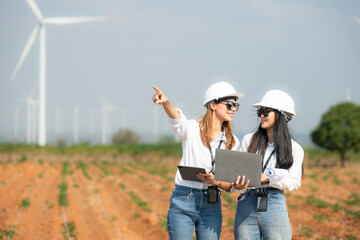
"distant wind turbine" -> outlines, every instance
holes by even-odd
[[[346,100],[347,102],[351,102],[352,101],[351,98],[351,92],[349,86],[347,89],[346,96]]]
[[[73,123],[73,140],[74,144],[78,144],[79,140],[79,134],[78,130],[79,131],[78,127],[79,119],[79,108],[78,106],[74,106],[74,110]]]
[[[26,137],[27,141],[28,144],[33,143],[35,142],[36,136],[35,130],[36,128],[35,120],[36,116],[35,117],[36,111],[36,101],[34,101],[33,96],[33,91],[31,91],[31,93],[26,97],[27,115],[27,133]]]
[[[34,28],[27,42],[19,60],[13,73],[11,79],[13,81],[21,67],[36,39],[39,34],[39,40],[39,104],[38,143],[40,146],[44,146],[46,143],[46,32],[46,24],[58,25],[62,25],[80,23],[102,21],[106,19],[105,17],[64,17],[48,18],[44,18],[40,10],[34,1],[35,0],[25,0],[40,23]]]
[[[103,97],[102,104],[102,143],[103,145],[107,145],[108,143],[110,130],[111,128],[111,113],[114,109],[113,106],[107,103]]]
[[[14,113],[14,133],[15,141],[18,141],[19,135],[19,110],[18,106],[15,106]]]

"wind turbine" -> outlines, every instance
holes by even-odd
[[[73,111],[74,109],[73,122],[73,142],[74,144],[78,144],[79,140],[79,128],[78,130],[79,126],[79,106],[74,106],[74,107]]]
[[[14,113],[14,133],[15,141],[18,141],[19,137],[19,110],[18,106],[15,106]]]
[[[40,23],[34,28],[27,42],[11,78],[12,82],[16,76],[34,43],[34,42],[39,34],[39,101],[38,138],[38,144],[43,147],[46,143],[46,25],[50,24],[55,25],[63,25],[80,23],[102,21],[107,18],[101,17],[66,17],[44,18],[40,10],[34,1],[35,0],[25,0]]]
[[[107,145],[108,143],[109,134],[111,127],[111,112],[115,109],[103,99],[102,104],[102,143],[103,145]]]
[[[36,138],[35,130],[36,126],[35,125],[36,103],[33,98],[33,92],[32,90],[28,97],[26,97],[27,113],[27,135],[26,133],[27,139],[27,144],[34,143]]]

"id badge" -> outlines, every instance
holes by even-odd
[[[255,196],[257,196],[257,200],[256,211],[259,212],[266,212],[267,210],[267,201],[268,195],[265,193],[260,193]]]

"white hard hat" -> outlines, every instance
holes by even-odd
[[[295,116],[296,115],[294,107],[294,102],[292,98],[286,93],[280,90],[269,90],[263,97],[260,102],[253,105],[255,108],[266,107],[276,109],[280,111],[283,111],[291,115],[291,116]]]
[[[203,106],[206,107],[208,103],[214,100],[217,100],[221,98],[228,97],[235,97],[236,99],[237,100],[243,97],[245,95],[241,93],[237,93],[233,86],[226,82],[219,82],[210,86],[207,90],[205,94],[204,99]]]

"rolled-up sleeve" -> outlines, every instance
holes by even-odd
[[[302,170],[302,166],[304,157],[304,152],[301,146],[294,142],[293,143],[292,153],[293,155],[293,165],[289,169],[285,169],[275,168],[274,167],[275,173],[274,177],[270,180],[269,186],[278,188],[290,191],[293,191],[299,189],[301,185]]]
[[[188,121],[186,117],[182,112],[181,109],[177,108],[178,111],[180,115],[180,118],[177,119],[173,119],[169,117],[168,118],[169,123],[171,128],[178,137],[182,140],[183,140],[186,138],[188,127]]]

